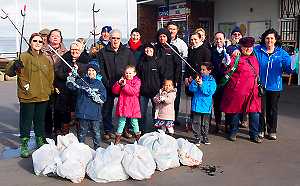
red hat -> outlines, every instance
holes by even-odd
[[[243,46],[244,47],[253,47],[254,43],[255,43],[255,39],[252,37],[244,37],[239,40],[239,45]]]

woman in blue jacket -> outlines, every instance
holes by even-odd
[[[282,89],[282,75],[283,71],[289,74],[292,72],[291,65],[291,59],[289,55],[285,50],[281,48],[281,39],[276,30],[272,29],[267,29],[261,36],[260,45],[256,46],[254,50],[260,66],[260,78],[261,82],[265,89],[265,94],[263,98],[264,105],[262,103],[262,112],[260,120],[262,126],[262,130],[260,136],[264,138],[265,126],[267,127],[268,138],[271,140],[276,140],[277,138],[276,133],[277,129],[278,104],[280,96],[280,92]],[[266,122],[265,124],[264,117],[265,113],[266,115]],[[266,113],[264,111],[264,106],[265,104],[265,109]]]

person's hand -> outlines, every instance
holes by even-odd
[[[190,83],[189,78],[185,78],[185,82],[184,80],[185,86],[188,86]]]
[[[240,50],[237,49],[233,51],[232,56],[235,57],[239,55],[241,55],[241,54]]]
[[[93,55],[94,55],[99,51],[97,47],[91,47],[91,50],[90,50],[92,54]]]
[[[14,67],[15,72],[21,73],[20,72],[23,67],[24,68],[23,62],[19,60],[14,60],[13,69]]]
[[[73,77],[78,77],[79,75],[78,76],[78,71],[76,70],[79,70],[75,67],[73,67],[71,71]]]
[[[122,76],[118,82],[120,85],[121,86],[125,86],[126,82],[126,78],[125,80]]]
[[[196,81],[198,85],[202,85],[202,78],[199,76],[197,76],[195,80]]]

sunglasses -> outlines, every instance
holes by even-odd
[[[44,43],[43,42],[42,40],[32,40],[32,42]]]
[[[112,37],[112,39],[116,40],[120,40],[122,38],[116,37]]]

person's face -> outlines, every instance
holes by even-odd
[[[273,32],[272,34],[268,34],[265,38],[265,43],[267,48],[274,47],[276,42],[275,34]]]
[[[247,56],[251,55],[253,51],[253,47],[246,47],[242,46],[241,49],[242,53]]]
[[[195,34],[191,36],[190,41],[192,46],[198,46],[201,41],[198,35],[196,34]]]
[[[150,47],[146,47],[145,50],[145,54],[148,56],[152,57],[154,54],[154,49]]]
[[[160,34],[159,37],[159,42],[162,44],[166,44],[168,39],[166,35],[164,34]]]
[[[88,68],[88,72],[87,73],[89,78],[92,79],[96,79],[97,72],[92,68]]]
[[[120,46],[121,38],[120,33],[116,32],[114,32],[110,37],[111,47],[114,49],[118,49]]]
[[[169,25],[167,28],[171,34],[171,38],[174,39],[175,39],[178,32],[178,27],[175,25]]]
[[[106,41],[108,41],[110,36],[109,32],[102,32],[101,35],[102,39]]]
[[[47,35],[41,35],[43,40],[43,43],[46,44],[47,42]]]
[[[49,39],[51,45],[56,45],[61,43],[61,37],[59,32],[57,31],[53,31],[50,36]]]
[[[131,35],[131,37],[134,43],[137,43],[140,39],[141,37],[139,32],[133,32]]]
[[[43,39],[39,36],[34,36],[32,40],[31,41],[30,45],[32,50],[36,51],[40,51],[43,45]]]
[[[74,59],[78,59],[80,55],[80,48],[81,50],[80,46],[79,46],[75,44],[73,44],[70,49],[71,55],[73,58]]]
[[[204,65],[201,65],[200,69],[201,67],[200,71],[201,75],[205,75],[203,76],[208,75],[211,73],[211,70],[207,70],[209,69]]]
[[[163,89],[164,91],[169,92],[172,90],[173,90],[174,86],[173,88],[173,84],[172,81],[168,80],[164,82]]]
[[[125,75],[124,73],[125,79],[130,80],[134,79],[133,78],[136,74],[135,69],[133,68],[127,68],[125,71]]]
[[[200,34],[201,38],[200,36],[200,39],[202,42],[204,41],[206,37],[204,32],[200,31],[197,33]]]
[[[234,32],[231,36],[232,40],[236,43],[238,43],[241,38],[242,38],[242,34],[239,32]]]
[[[217,46],[218,47],[223,47],[225,42],[225,39],[223,34],[221,33],[217,33],[215,36],[215,43]]]

